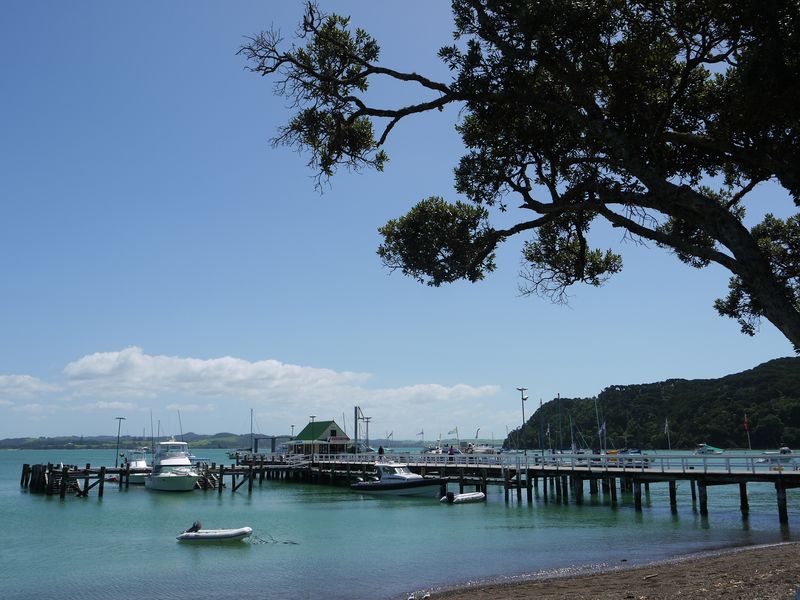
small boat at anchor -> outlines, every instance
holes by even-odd
[[[238,528],[218,529],[203,529],[201,524],[197,520],[191,527],[180,534],[175,539],[186,542],[219,542],[238,541],[248,538],[252,533],[252,528],[248,526]]]
[[[797,469],[798,462],[794,459],[799,455],[795,455],[789,447],[785,446],[776,451],[764,451],[762,454],[763,458],[758,459],[757,463],[765,463],[770,465],[773,470],[783,470],[788,467],[790,468]]]
[[[441,490],[446,484],[446,479],[438,477],[424,477],[411,471],[407,464],[394,462],[382,462],[375,464],[377,474],[375,479],[367,481],[361,481],[351,484],[351,489],[357,492],[396,496],[409,496],[430,495]]]
[[[724,452],[722,449],[715,447],[705,443],[700,443],[697,447],[694,453],[696,455],[718,455]]]
[[[485,493],[477,491],[475,492],[456,493],[448,492],[440,500],[440,502],[445,503],[452,504],[469,503],[485,501],[486,497]]]
[[[144,484],[145,480],[151,469],[147,462],[147,455],[149,451],[147,447],[142,447],[130,451],[125,455],[124,462],[129,470],[128,484]]]

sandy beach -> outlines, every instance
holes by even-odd
[[[671,561],[630,568],[620,567],[609,571],[587,574],[579,574],[516,582],[469,586],[460,589],[435,593],[431,597],[453,600],[629,600],[684,599],[795,600],[800,590],[800,542],[743,548],[683,557]]]

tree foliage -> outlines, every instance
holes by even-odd
[[[518,427],[504,442],[505,447],[518,448],[522,442],[526,448],[569,448],[573,440],[579,448],[600,448],[598,429],[605,422],[608,448],[636,447],[646,449],[662,449],[668,446],[665,424],[669,431],[669,442],[673,449],[691,449],[701,442],[724,448],[748,448],[748,441],[744,421],[746,415],[753,448],[765,449],[788,445],[793,448],[800,448],[800,358],[784,358],[771,361],[750,370],[718,379],[704,380],[674,379],[656,383],[637,385],[614,385],[605,389],[595,398],[559,398],[546,403],[529,418],[521,432]]]
[[[753,188],[768,180],[776,181],[800,207],[800,6],[795,0],[594,0],[452,0],[456,42],[438,52],[452,73],[452,81],[443,82],[380,65],[380,46],[366,31],[351,28],[348,17],[326,15],[309,3],[299,33],[304,45],[285,49],[279,32],[260,33],[240,49],[254,73],[275,77],[276,92],[292,99],[297,112],[274,140],[306,150],[321,182],[340,167],[382,169],[388,159],[383,146],[400,120],[452,104],[460,107],[457,128],[467,149],[455,172],[455,189],[469,203],[424,199],[406,216],[385,225],[379,255],[386,265],[432,285],[459,279],[477,281],[493,269],[495,248],[512,236],[524,235],[524,291],[562,299],[567,287],[578,282],[598,286],[622,268],[622,258],[613,251],[591,246],[591,225],[601,219],[633,238],[656,243],[695,268],[717,263],[732,273],[728,296],[715,302],[719,314],[737,319],[745,333],[754,334],[762,317],[771,321],[800,352],[800,268],[798,216],[783,220],[771,215],[750,230],[742,223]],[[369,82],[379,76],[420,87],[420,101],[400,107],[373,106],[368,100]],[[514,226],[496,230],[489,222],[494,211],[507,211],[515,203]]]

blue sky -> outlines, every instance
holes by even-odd
[[[290,41],[303,10],[301,2],[34,2],[10,0],[0,8],[0,71],[3,80],[0,146],[0,437],[116,434],[117,416],[124,416],[123,434],[150,433],[150,411],[164,433],[248,431],[251,407],[261,434],[284,434],[316,418],[335,418],[352,433],[353,405],[372,417],[370,437],[393,432],[395,439],[433,439],[457,427],[462,437],[501,438],[521,422],[519,386],[529,387],[526,414],[555,396],[593,396],[609,385],[723,376],[793,352],[789,343],[766,321],[755,339],[740,334],[736,323],[716,316],[712,301],[726,293],[728,275],[720,269],[692,270],[664,251],[624,242],[618,232],[597,228],[595,244],[622,251],[626,270],[602,288],[575,287],[568,307],[518,294],[521,238],[498,252],[498,271],[482,282],[433,289],[383,269],[377,257],[378,227],[431,194],[454,200],[452,170],[462,153],[454,109],[401,123],[386,147],[391,160],[384,173],[340,173],[322,195],[315,190],[305,156],[269,143],[290,114],[286,100],[272,95],[272,82],[248,72],[236,52],[247,36],[276,25]],[[385,65],[448,80],[435,51],[452,40],[449,2],[344,3],[322,0],[324,11],[345,13],[379,40]],[[749,214],[753,219],[766,210],[788,215],[792,206],[778,187],[763,185]],[[372,94],[398,102],[413,92],[376,85]]]

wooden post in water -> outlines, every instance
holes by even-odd
[[[20,486],[24,488],[28,487],[30,479],[30,464],[23,464],[22,468],[22,472],[20,482]]]
[[[85,473],[83,493],[82,495],[88,497],[89,487],[90,489],[89,479],[89,475],[90,463],[86,463],[85,469]]]
[[[568,478],[566,475],[561,477],[561,482],[563,490],[563,499],[564,503],[568,503],[569,496],[568,487]]]
[[[601,481],[602,490],[604,495],[608,495],[610,492],[610,487],[615,485],[614,478],[610,477],[604,477]]]
[[[98,498],[102,498],[104,494],[104,487],[106,472],[105,466],[101,466],[99,471],[99,475]]]
[[[696,505],[697,499],[696,484],[696,480],[692,479],[690,482],[691,493],[692,501],[693,506]]]
[[[669,480],[669,489],[670,507],[672,512],[676,512],[677,508],[677,499],[676,480]]]
[[[65,464],[61,470],[61,475],[59,495],[60,498],[63,499],[65,498],[68,481],[68,468]]]
[[[611,499],[611,504],[614,508],[617,504],[617,489],[616,482],[614,477],[610,477],[608,481],[609,481],[609,488]]]
[[[749,512],[749,503],[747,495],[747,484],[748,483],[744,482],[739,483],[740,499],[740,508],[742,515],[746,517]]]
[[[521,468],[518,467],[516,471],[516,490],[517,500],[520,504],[522,497]]]
[[[597,479],[593,477],[589,479],[589,490],[590,496],[594,496],[598,495],[598,486]]]
[[[777,500],[779,516],[779,522],[782,524],[788,524],[789,520],[788,517],[786,488],[781,480],[777,480],[775,484],[777,495]]]
[[[46,491],[47,495],[52,495],[54,492],[53,486],[54,486],[53,463],[47,463],[45,482],[46,480]]]
[[[642,484],[638,479],[633,482],[634,498],[635,512],[642,512]]]
[[[562,489],[560,479],[557,475],[551,482],[555,489],[556,497],[557,502],[561,503],[562,499]]]
[[[531,470],[526,467],[526,482],[527,502],[530,504],[533,500],[533,490],[532,483]]]
[[[543,473],[542,481],[543,487],[543,498],[545,503],[548,503],[549,500],[548,495],[548,480],[547,475]]]
[[[697,485],[699,493],[700,511],[700,516],[708,516],[707,497],[707,485],[703,482],[698,481]]]
[[[579,477],[573,477],[574,493],[575,499],[577,504],[583,504],[583,480]]]
[[[224,468],[222,464],[220,464],[218,470],[218,480],[217,484],[218,488],[218,495],[221,495],[224,482],[223,478],[224,474]]]

